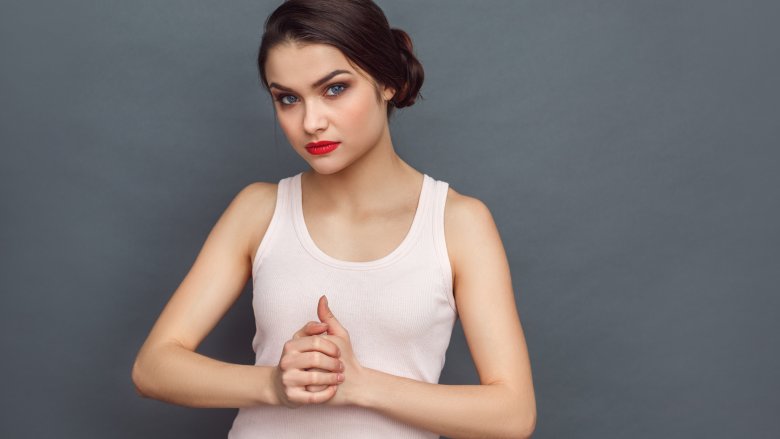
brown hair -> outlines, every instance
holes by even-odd
[[[264,67],[270,49],[283,42],[316,43],[326,44],[336,47],[352,62],[356,64],[378,82],[397,90],[394,96],[388,104],[387,111],[388,118],[394,109],[413,105],[418,95],[424,79],[423,67],[414,54],[411,38],[403,30],[391,28],[382,10],[372,0],[287,0],[268,17],[258,54],[258,67],[263,86],[269,90]]]

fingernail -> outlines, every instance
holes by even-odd
[[[344,375],[340,373],[337,376],[337,381],[339,382],[343,382],[344,380]]]
[[[344,367],[344,363],[340,361],[340,366],[339,364],[340,369],[339,370],[343,371],[345,366]]]

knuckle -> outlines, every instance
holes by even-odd
[[[332,336],[328,335],[322,336],[324,344],[329,345],[327,346],[337,347],[336,338]]]

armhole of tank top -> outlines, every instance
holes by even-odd
[[[444,284],[446,288],[445,297],[453,311],[457,314],[457,309],[453,294],[452,271],[446,243],[444,225],[444,216],[449,185],[445,182],[437,181],[434,214],[433,218],[434,238],[435,247],[439,264],[441,268]]]
[[[284,210],[284,203],[286,202],[287,194],[287,179],[283,179],[278,183],[276,201],[274,211],[268,226],[255,252],[255,256],[253,261],[252,274],[254,280],[258,269],[263,258],[268,251],[272,241],[274,233],[277,227],[277,223],[282,219],[279,218]]]

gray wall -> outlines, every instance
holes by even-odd
[[[392,129],[398,153],[418,169],[484,201],[493,211],[510,259],[518,307],[529,344],[538,403],[537,438],[780,438],[780,355],[777,348],[780,270],[778,139],[780,132],[780,53],[779,6],[771,1],[379,1],[393,25],[409,31],[427,72],[422,102],[398,114]],[[162,307],[190,267],[212,225],[238,190],[252,181],[276,181],[304,169],[305,163],[290,150],[256,76],[254,60],[263,22],[277,1],[80,1],[2,1],[0,17],[0,155],[1,341],[0,437],[224,438],[236,410],[184,408],[137,397],[130,379],[131,362]],[[222,360],[251,364],[253,327],[249,288],[199,350]],[[441,383],[479,383],[458,323]]]

